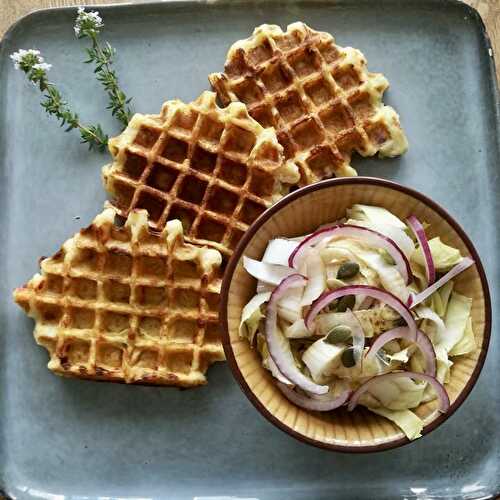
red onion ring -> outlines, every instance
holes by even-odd
[[[348,400],[352,391],[346,390],[337,396],[326,397],[319,399],[315,399],[298,393],[280,382],[276,384],[279,389],[291,402],[300,407],[308,410],[324,412],[333,410],[345,404]]]
[[[437,395],[440,402],[439,412],[445,413],[449,409],[450,401],[447,393],[443,385],[437,381],[434,377],[426,374],[413,372],[394,372],[391,373],[380,375],[373,377],[360,386],[351,396],[348,406],[348,410],[351,411],[356,407],[361,396],[374,385],[380,382],[400,378],[410,378],[414,380],[422,380],[427,382],[432,385]]]
[[[412,300],[411,309],[425,300],[430,296],[437,290],[449,281],[475,263],[470,257],[465,257],[447,273],[437,281],[423,291],[418,294],[414,295]]]
[[[278,302],[288,290],[292,288],[305,286],[307,278],[299,274],[293,274],[282,280],[272,293],[267,306],[267,312],[265,326],[266,339],[270,355],[278,369],[285,378],[302,389],[315,394],[324,394],[329,391],[329,387],[325,385],[321,385],[317,384],[303,374],[296,366],[290,351],[287,352],[283,342],[289,343],[287,339],[280,339],[277,330],[277,318]]]
[[[399,298],[388,292],[378,288],[366,285],[352,285],[336,289],[338,290],[324,292],[312,305],[305,318],[305,323],[307,328],[312,331],[313,323],[315,318],[321,310],[333,301],[346,295],[364,295],[372,297],[386,304],[398,312],[403,318],[406,321],[411,334],[410,339],[416,342],[417,338],[417,326],[411,312],[408,308]]]
[[[407,218],[407,222],[410,228],[414,234],[419,244],[422,251],[424,257],[426,274],[428,285],[431,285],[435,282],[436,276],[435,266],[430,248],[425,232],[423,225],[420,222],[414,215]]]
[[[435,351],[431,341],[424,333],[418,330],[416,343],[424,356],[426,367],[425,373],[430,376],[435,377],[436,375],[437,364]],[[374,357],[381,348],[387,343],[395,339],[401,338],[411,340],[410,335],[410,330],[406,327],[399,327],[384,333],[377,337],[369,349],[365,357],[366,361]]]
[[[324,228],[317,231],[303,240],[290,255],[288,262],[290,267],[296,268],[300,259],[308,248],[316,244],[325,238],[333,236],[342,236],[353,237],[368,241],[378,247],[385,249],[395,261],[398,270],[401,274],[406,284],[412,283],[412,274],[410,264],[406,256],[393,240],[378,232],[361,226],[347,225],[336,225],[338,226]]]

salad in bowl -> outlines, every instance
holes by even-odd
[[[454,278],[475,263],[472,259],[462,255],[458,249],[448,245],[438,236],[428,239],[426,235],[426,222],[412,215],[403,221],[385,208],[366,204],[355,204],[345,211],[343,218],[317,228],[313,233],[294,238],[275,238],[269,241],[261,260],[243,257],[245,271],[257,280],[256,292],[242,310],[239,332],[259,354],[262,366],[270,372],[277,387],[292,404],[311,411],[330,412],[345,406],[350,411],[359,405],[395,423],[410,440],[420,437],[424,423],[415,410],[422,404],[438,398],[438,411],[445,413],[451,406],[446,387],[454,357],[472,353],[478,348],[474,337],[471,312],[472,299],[454,290]]]

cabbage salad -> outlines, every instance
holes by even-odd
[[[438,411],[446,412],[451,404],[444,385],[449,381],[453,357],[468,354],[477,348],[471,321],[471,299],[455,292],[453,278],[475,263],[468,257],[463,257],[457,249],[447,245],[438,236],[428,240],[423,225],[414,215],[403,221],[386,209],[375,206],[356,204],[347,210],[344,219],[319,228],[316,232],[299,238],[278,238],[270,241],[261,261],[244,256],[244,269],[257,280],[257,293],[243,308],[239,333],[260,353],[263,366],[270,371],[282,393],[297,406],[314,411],[331,411],[345,404],[350,411],[359,404],[395,423],[411,441],[421,436],[423,422],[413,410],[423,403],[438,398]]]

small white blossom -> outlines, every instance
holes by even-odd
[[[53,65],[46,63],[42,62],[37,64],[36,64],[32,67],[35,69],[37,69],[42,70],[46,72],[50,70],[52,66]]]
[[[10,55],[10,57],[14,63],[16,69],[19,69],[21,64],[29,57],[32,57],[36,64],[42,64],[44,61],[43,57],[40,55],[40,51],[35,49],[30,49],[26,50],[21,48],[20,50]]]
[[[74,30],[76,36],[80,36],[81,32],[85,30],[92,30],[96,31],[100,28],[104,26],[102,19],[97,11],[85,12],[84,7],[78,7],[77,16],[75,23]]]

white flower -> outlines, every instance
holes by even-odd
[[[40,55],[40,51],[35,49],[31,49],[27,50],[21,48],[20,50],[10,55],[10,57],[13,61],[16,69],[19,69],[21,64],[27,60],[32,59],[34,65],[38,64],[42,64],[44,61],[43,57]]]
[[[102,19],[97,11],[85,12],[84,7],[78,7],[77,13],[77,17],[75,22],[74,31],[76,36],[80,36],[81,32],[84,30],[92,30],[96,31],[100,28],[104,26]]]
[[[33,68],[36,69],[42,70],[45,72],[49,71],[51,69],[52,65],[47,63],[42,62],[34,65],[33,64]]]

